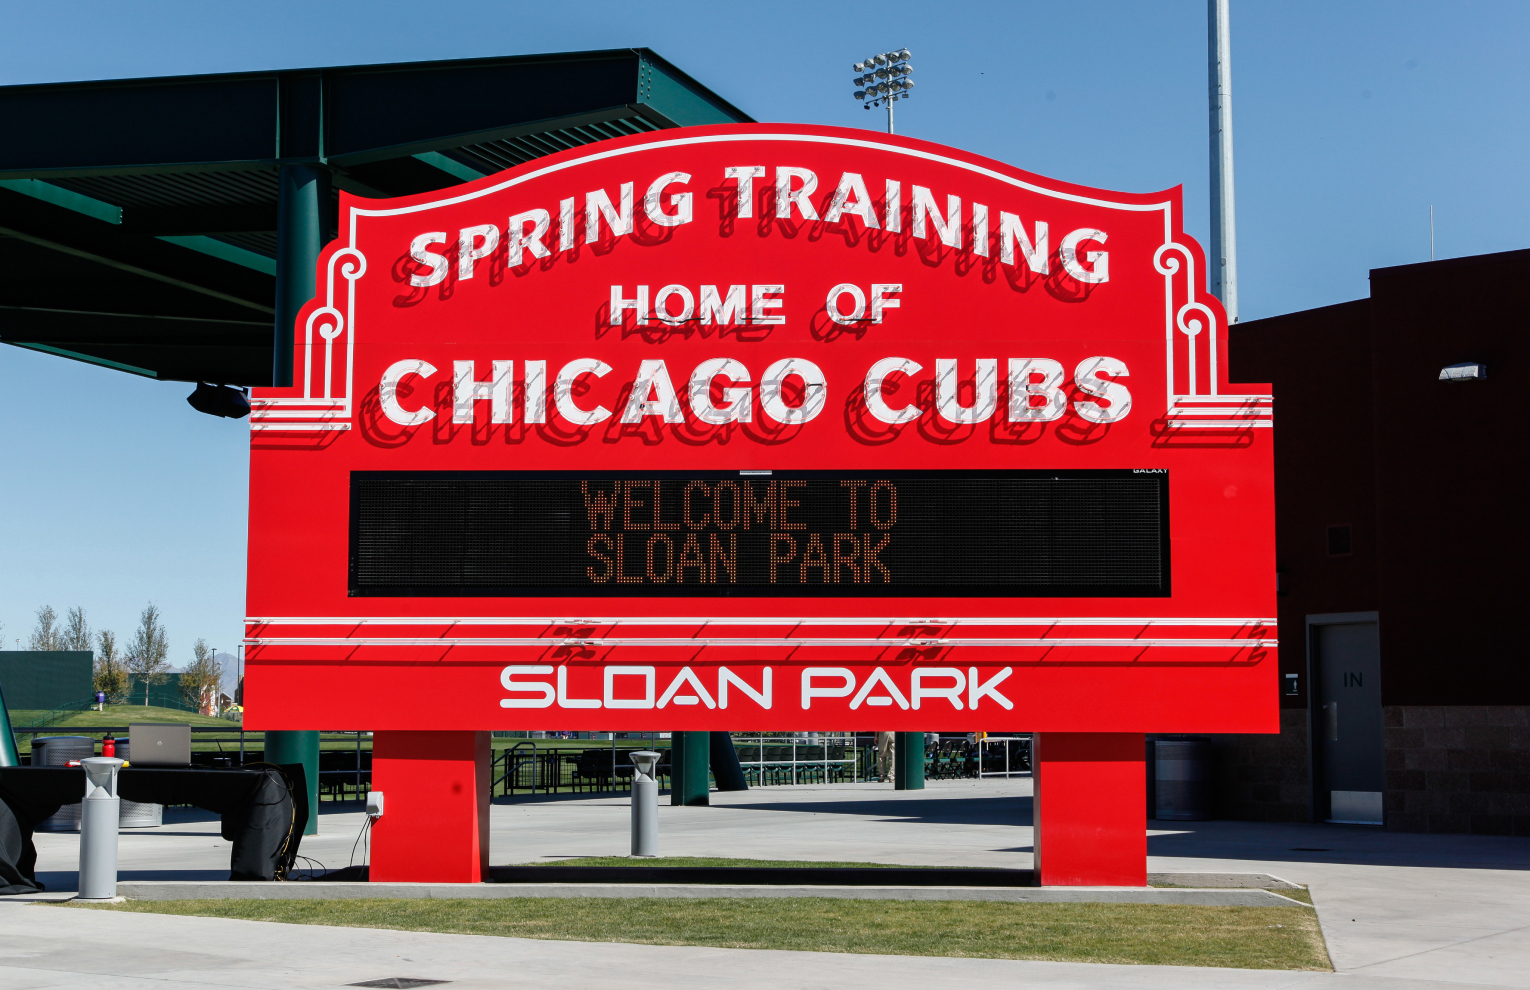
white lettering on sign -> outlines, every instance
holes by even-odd
[[[688,397],[691,410],[701,422],[720,426],[730,422],[752,422],[751,389],[726,386],[720,390],[723,405],[719,406],[712,401],[711,393],[715,381],[720,378],[735,384],[749,380],[749,372],[741,362],[730,358],[715,358],[703,362],[696,367],[688,381]]]
[[[1067,398],[1060,387],[1064,374],[1063,365],[1055,360],[1010,358],[1008,375],[1009,407],[1008,413],[1010,422],[1048,422],[1061,417],[1067,410]]]
[[[512,268],[524,265],[526,251],[530,251],[534,258],[541,259],[550,257],[551,253],[543,242],[550,225],[550,215],[546,209],[534,209],[510,217],[508,222],[507,263]],[[532,228],[529,233],[526,229],[528,225]]]
[[[818,220],[819,216],[810,197],[817,187],[817,177],[810,169],[782,166],[776,168],[775,201],[777,218],[790,218],[794,204],[804,220]]]
[[[1074,379],[1078,388],[1091,397],[1092,401],[1076,401],[1073,406],[1080,416],[1094,423],[1111,423],[1124,419],[1130,411],[1132,402],[1130,391],[1116,380],[1129,374],[1126,365],[1115,358],[1100,356],[1085,359],[1076,367]]]
[[[880,225],[876,217],[873,204],[863,178],[859,173],[844,172],[823,218],[828,223],[838,223],[846,213],[859,217],[864,225],[871,229],[879,229]]]
[[[664,359],[641,359],[622,406],[621,423],[639,424],[654,416],[669,424],[685,423],[687,406],[693,419],[710,425],[751,422],[755,395],[764,414],[782,425],[803,425],[816,419],[826,407],[830,390],[826,375],[815,362],[795,356],[772,363],[752,387],[749,369],[738,359],[716,356],[699,362],[684,381],[684,404]],[[901,355],[874,361],[859,386],[868,412],[874,419],[893,426],[913,422],[929,411],[951,425],[973,425],[991,420],[998,411],[999,358],[975,358],[970,377],[963,377],[963,363],[954,358],[936,357],[930,409],[916,403],[923,364]],[[1010,423],[1051,422],[1068,413],[1069,397],[1064,388],[1064,365],[1050,358],[1008,358],[1006,416]],[[1091,423],[1110,424],[1128,417],[1132,407],[1132,394],[1122,380],[1130,375],[1125,363],[1111,356],[1093,356],[1078,362],[1071,381],[1078,397],[1070,404],[1078,416]],[[471,424],[481,401],[490,402],[490,424],[514,422],[515,361],[495,359],[488,380],[478,380],[474,360],[454,360],[452,423]],[[579,358],[562,365],[553,382],[553,405],[561,419],[574,426],[593,426],[611,417],[612,411],[598,402],[587,408],[588,377],[603,378],[614,369],[597,358]],[[437,372],[429,362],[410,358],[390,364],[379,381],[379,405],[386,418],[401,426],[421,426],[436,417],[430,402],[405,410],[397,392],[406,377],[428,378]],[[524,423],[538,424],[547,422],[546,360],[529,358],[523,362]],[[841,296],[857,297],[849,284],[836,286]],[[899,391],[905,398],[900,406],[888,396]],[[873,286],[873,290],[896,290],[898,286]]]
[[[946,700],[957,710],[963,710],[961,695],[966,686],[966,676],[960,669],[948,668],[918,668],[912,672],[910,694],[911,708],[919,711],[925,698],[940,698]],[[930,682],[949,681],[945,686],[926,686]]]
[[[486,399],[491,402],[491,424],[507,424],[512,422],[511,407],[511,390],[514,362],[497,360],[492,363],[493,372],[490,381],[476,381],[474,361],[454,361],[454,397],[453,422],[459,424],[471,424],[474,420],[475,402]]]
[[[974,711],[978,709],[981,698],[990,697],[1008,711],[1013,708],[1013,703],[997,691],[997,686],[1010,677],[1013,672],[1012,668],[1006,667],[985,683],[980,681],[978,669],[974,667],[968,670],[969,698],[969,707]]]
[[[761,709],[770,710],[773,704],[772,667],[763,667],[759,690],[724,665],[717,668],[715,689],[711,691],[691,667],[682,667],[662,693],[656,697],[657,677],[655,667],[650,665],[604,665],[601,669],[601,698],[570,698],[567,665],[509,665],[500,670],[500,684],[506,692],[517,696],[500,699],[500,707],[510,709],[542,709],[554,707],[573,709],[663,709],[671,705],[680,707],[702,705],[709,709],[729,709],[731,688],[736,689]],[[556,682],[546,680],[556,671]]]
[[[545,675],[552,674],[554,669],[551,665],[512,665],[504,668],[501,674],[501,684],[507,692],[527,694],[536,693],[541,695],[537,698],[505,698],[500,701],[501,708],[546,708],[552,706],[556,697],[556,693],[551,684],[543,681],[522,682],[515,679],[520,676]]]
[[[461,229],[459,235],[458,280],[473,279],[476,261],[491,255],[497,250],[499,243],[499,228],[491,223]]]
[[[830,288],[825,304],[825,311],[832,321],[841,325],[850,325],[867,320],[867,295],[856,284],[842,283]],[[890,298],[890,293],[902,293],[902,283],[874,284],[870,286],[870,323],[882,323],[886,309],[901,308],[901,299]],[[846,296],[850,297],[851,307],[848,313],[843,310],[842,298]]]
[[[725,295],[720,295],[716,285],[702,285],[700,291],[700,322],[704,325],[714,324],[724,326],[742,324],[746,322],[745,285],[729,285]]]
[[[942,214],[930,190],[924,186],[914,185],[912,189],[913,220],[912,227],[912,236],[924,239],[928,237],[926,225],[932,226],[943,244],[956,248],[961,248],[962,211],[960,198],[954,195],[947,195],[946,213]]]
[[[759,709],[770,710],[773,705],[773,667],[761,668],[759,688],[725,666],[718,667],[712,681],[689,666],[680,667],[661,693],[655,665],[602,665],[598,673],[600,697],[570,697],[567,665],[508,665],[500,671],[500,684],[508,696],[498,702],[506,709],[657,709],[702,706],[710,710],[726,710],[738,704],[738,693]],[[814,701],[849,698],[848,709],[888,707],[919,711],[945,703],[955,711],[980,710],[985,698],[1009,711],[1015,706],[999,689],[1013,674],[1013,667],[1003,667],[985,681],[977,668],[919,667],[891,672],[879,665],[862,679],[849,667],[805,667],[800,671],[800,700],[803,711],[812,710]]]
[[[620,422],[631,424],[640,423],[648,416],[660,416],[666,423],[680,423],[685,420],[664,361],[660,359],[645,359],[641,363]]]
[[[417,287],[428,287],[438,284],[446,278],[448,271],[448,262],[444,253],[436,253],[429,250],[432,245],[445,245],[448,237],[445,231],[423,233],[412,240],[409,252],[412,260],[419,264],[424,265],[430,270],[426,273],[416,273],[410,276],[410,285]]]
[[[970,223],[966,223],[961,194],[912,183],[908,206],[910,236],[990,258],[996,236],[1000,264],[1047,276],[1053,270],[1049,222],[1032,218],[1029,227],[1017,213],[1000,209],[997,232],[990,230],[990,207],[984,203],[970,202]],[[863,172],[842,172],[831,194],[820,193],[817,173],[803,166],[782,165],[774,167],[774,218],[837,225],[858,221],[865,230],[904,231],[903,181],[884,176],[880,219]],[[455,250],[458,280],[474,279],[477,261],[494,256],[503,241],[507,264],[514,269],[526,265],[528,251],[534,260],[552,256],[545,240],[551,228],[551,211],[536,206],[510,216],[503,229],[490,222],[460,228]],[[572,252],[576,247],[582,215],[584,244],[630,236],[636,231],[634,181],[620,183],[615,201],[606,189],[591,190],[582,196],[559,200],[558,252]],[[691,173],[676,171],[662,174],[648,183],[641,207],[647,222],[663,227],[679,227],[695,221]],[[1109,282],[1109,253],[1103,249],[1108,234],[1096,228],[1079,228],[1064,235],[1057,247],[1056,260],[1069,277],[1088,285]],[[442,283],[451,271],[447,231],[430,231],[412,238],[408,252],[416,267],[408,279],[411,286],[422,289]],[[769,170],[763,165],[725,167],[724,179],[737,185],[731,216],[745,220],[755,216],[756,180],[765,179]],[[779,308],[754,296],[751,315],[755,323],[783,322],[783,317],[765,315],[764,309]],[[874,321],[880,312],[873,298],[871,306]],[[702,297],[703,323],[708,309]]]
[[[397,389],[403,378],[409,375],[416,375],[423,379],[432,376],[437,369],[427,362],[419,360],[403,360],[390,365],[383,373],[379,386],[379,404],[386,416],[395,423],[404,426],[418,426],[434,418],[435,413],[426,405],[412,412],[403,409],[397,398]]]
[[[670,325],[681,325],[696,319],[703,325],[780,325],[786,322],[785,315],[768,312],[784,307],[784,285],[732,285],[721,291],[717,285],[701,285],[694,295],[689,287],[678,283],[663,286],[652,296],[648,285],[633,286],[633,297],[626,297],[627,287],[623,285],[610,285],[608,322],[613,326],[621,326],[630,310],[636,325],[648,325],[651,317]],[[879,314],[882,307],[898,307],[898,300],[873,296],[874,313]],[[894,292],[901,291],[901,286],[873,286],[874,291]],[[745,298],[746,289],[749,293],[748,304]]]
[[[1108,281],[1108,252],[1091,249],[1085,253],[1085,260],[1094,267],[1086,268],[1077,255],[1080,247],[1086,242],[1105,243],[1107,235],[1098,229],[1079,229],[1071,232],[1065,236],[1059,248],[1059,253],[1064,269],[1081,283],[1102,283]]]
[[[968,425],[986,421],[991,418],[997,406],[997,359],[981,358],[976,360],[972,403],[964,406],[961,401],[957,361],[953,359],[938,359],[936,363],[936,400],[939,414],[951,424]]]
[[[600,234],[600,221],[603,217],[613,237],[629,235],[633,228],[633,183],[627,182],[620,185],[620,207],[614,207],[604,189],[595,190],[586,194],[585,242],[590,243],[598,242]]]
[[[737,184],[737,193],[735,209],[735,215],[740,218],[753,218],[753,179],[765,177],[766,171],[765,166],[725,167],[724,173],[726,178],[735,180]]]
[[[668,207],[674,212],[666,212],[661,201],[664,192],[670,186],[691,182],[690,174],[682,172],[671,172],[659,177],[649,186],[644,198],[645,213],[650,220],[662,226],[678,226],[692,221],[692,194],[687,191],[677,192],[670,195]]]
[[[876,362],[869,371],[863,385],[863,391],[867,407],[874,417],[884,423],[895,425],[911,421],[919,418],[920,410],[911,403],[900,409],[892,409],[887,403],[883,394],[884,384],[889,377],[896,374],[911,376],[922,370],[922,365],[902,357],[889,357]]]
[[[761,405],[767,416],[784,425],[804,424],[816,418],[827,403],[827,382],[821,369],[813,362],[799,358],[787,358],[771,364],[763,374],[759,389]],[[795,407],[785,402],[785,388],[790,377],[800,378],[803,389],[801,403]]]
[[[591,426],[603,421],[612,414],[605,406],[597,405],[592,410],[585,410],[575,403],[573,394],[574,386],[580,377],[587,374],[602,378],[611,371],[611,367],[598,359],[584,358],[569,362],[559,371],[554,383],[554,402],[560,416],[568,422],[577,426]]]
[[[767,315],[766,310],[781,309],[785,301],[776,297],[784,294],[784,285],[753,285],[751,295],[751,323],[758,325],[780,325],[786,322],[784,315]]]

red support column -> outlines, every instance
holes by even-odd
[[[1035,790],[1033,847],[1037,880],[1040,885],[1146,886],[1145,737],[1143,733],[1078,733],[1052,732],[1033,734],[1032,761]]]
[[[490,736],[488,732],[458,731],[377,731],[373,741],[373,789],[384,793],[384,815],[372,826],[369,880],[381,881],[477,883],[485,879],[489,863]]]

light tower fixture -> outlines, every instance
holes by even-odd
[[[893,133],[893,103],[911,97],[914,84],[909,49],[904,49],[878,54],[852,66],[857,75],[852,81],[856,88],[852,96],[863,104],[865,110],[884,105],[887,111],[887,129],[889,134]]]

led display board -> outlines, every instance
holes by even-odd
[[[544,595],[681,596],[962,596],[995,597],[1168,594],[1166,474],[1150,472],[942,471],[920,472],[358,472],[351,476],[351,595],[513,597]]]
[[[790,124],[675,129],[582,146],[455,188],[389,201],[341,195],[339,235],[319,261],[316,296],[298,319],[292,388],[258,390],[253,398],[247,692],[252,727],[276,729],[867,729],[1103,732],[1276,730],[1271,402],[1265,387],[1229,383],[1223,310],[1205,291],[1205,257],[1183,230],[1180,190],[1128,195],[1057,182],[944,146],[861,131]]]

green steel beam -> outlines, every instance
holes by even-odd
[[[923,732],[897,732],[894,741],[894,780],[895,790],[922,790],[925,786],[925,738]]]
[[[165,235],[157,239],[272,276],[277,274],[277,259],[204,235]]]
[[[710,732],[677,732],[672,734],[671,757],[671,805],[705,806],[709,804],[709,782]]]
[[[16,744],[6,704],[4,699],[3,690],[0,690],[0,767],[13,767],[21,765],[18,748]]]
[[[293,381],[293,350],[296,319],[300,310],[315,294],[317,264],[324,242],[324,218],[330,199],[329,175],[326,170],[305,165],[284,165],[280,171],[279,190],[276,302],[273,354],[273,386],[290,387]]]
[[[294,795],[300,805],[305,804],[306,816],[303,835],[318,835],[319,779],[319,731],[299,730],[295,731],[267,731],[265,735],[264,762],[282,766],[293,778],[296,787],[299,775],[305,787],[303,793]]]
[[[91,355],[39,343],[10,340],[5,340],[0,342],[22,348],[36,351],[114,370],[121,371],[154,379],[160,376],[153,370],[134,366]]]
[[[752,122],[750,117],[648,49],[638,49],[639,68],[638,103],[651,107],[678,126]]]
[[[411,156],[463,181],[472,181],[484,177],[483,173],[436,151],[429,151],[414,154]]]

